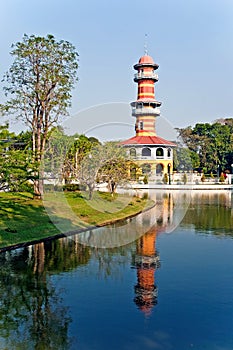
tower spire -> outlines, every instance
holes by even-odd
[[[147,41],[147,39],[148,35],[146,34],[145,33],[144,47],[144,54],[147,55],[148,55]]]

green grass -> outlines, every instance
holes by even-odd
[[[136,197],[115,194],[112,196],[108,193],[95,192],[92,200],[87,199],[85,193],[75,192],[59,192],[55,193],[48,193],[45,197],[44,201],[34,200],[31,194],[27,193],[0,193],[0,199],[1,203],[0,212],[0,248],[12,245],[31,241],[46,238],[57,234],[64,233],[93,225],[101,225],[125,218],[133,215],[153,205],[153,201]]]

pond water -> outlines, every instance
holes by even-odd
[[[150,195],[157,201],[155,208],[137,217],[118,224],[69,237],[0,254],[0,349],[35,349],[116,350],[186,349],[233,350],[233,220],[232,191],[200,193],[193,191],[187,193],[151,191]]]

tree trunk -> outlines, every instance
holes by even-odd
[[[44,193],[43,188],[43,179],[39,179],[41,178],[34,180],[34,199],[42,199]]]
[[[90,184],[89,186],[88,184],[89,194],[89,199],[90,201],[93,197],[93,195],[94,187]]]

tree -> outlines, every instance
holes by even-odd
[[[97,181],[97,179],[108,182],[109,186],[109,189],[111,193],[115,192],[117,185],[121,182],[128,178],[129,174],[129,168],[130,164],[126,158],[125,149],[116,142],[107,142],[104,144],[95,144],[85,158],[81,161],[78,174],[78,178],[80,182],[88,187],[89,195],[89,199],[92,199],[93,192]]]
[[[3,80],[8,84],[4,88],[7,98],[10,94],[10,98],[1,108],[4,114],[8,114],[13,113],[16,118],[20,118],[29,126],[32,133],[32,149],[33,157],[32,161],[40,166],[43,162],[44,151],[48,140],[50,128],[57,123],[60,116],[67,115],[67,110],[71,103],[71,91],[77,79],[78,55],[73,45],[67,41],[62,40],[56,41],[53,35],[47,35],[47,37],[41,37],[33,35],[29,36],[25,34],[21,42],[17,42],[13,47],[11,54],[14,58],[13,64],[5,75]],[[34,184],[34,193],[39,199],[43,193],[43,183],[39,176],[39,169],[36,170]],[[43,179],[43,168],[41,176]]]
[[[181,129],[177,129],[180,136],[188,148],[190,152],[190,156],[193,164],[193,168],[199,167],[207,170],[207,172],[216,171],[219,164],[221,168],[230,171],[233,160],[233,118],[229,118],[225,119],[218,119],[215,123],[211,124],[207,123],[197,123],[193,128],[189,127]]]
[[[100,144],[98,140],[92,137],[90,138],[84,135],[80,135],[76,134],[72,135],[66,135],[63,130],[60,126],[58,127],[54,127],[51,132],[44,157],[44,162],[46,174],[45,175],[49,177],[57,180],[61,184],[64,179],[65,184],[69,184],[73,180],[77,180],[79,172],[80,165],[83,159],[84,159],[94,146]]]
[[[107,156],[105,159],[105,164],[99,169],[98,176],[100,180],[108,182],[108,188],[111,194],[116,193],[116,189],[119,184],[122,184],[129,179],[130,175],[130,167],[132,167],[133,162],[127,159],[125,149],[116,142],[110,141],[112,142],[106,142],[104,146],[103,151]]]
[[[193,159],[192,154],[193,152],[188,149],[189,148],[179,146],[174,149],[174,168],[178,170],[179,171],[189,171],[193,169]]]

